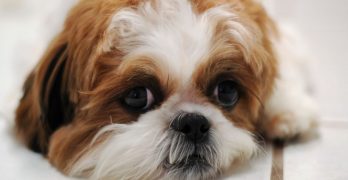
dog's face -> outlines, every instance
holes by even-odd
[[[234,162],[249,158],[257,149],[254,134],[257,130],[262,112],[262,102],[271,93],[275,71],[275,63],[268,36],[271,23],[260,6],[250,1],[196,1],[180,0],[118,1],[104,0],[102,1],[82,1],[72,12],[67,21],[65,30],[58,37],[47,54],[28,80],[33,84],[28,87],[17,114],[24,117],[26,107],[37,95],[41,98],[36,111],[30,115],[34,117],[44,114],[44,125],[31,125],[40,132],[24,132],[19,125],[18,132],[26,136],[29,145],[48,152],[48,159],[66,174],[106,179],[151,179],[155,178],[206,179],[214,177],[231,166]],[[31,106],[31,110],[35,111],[35,107]]]

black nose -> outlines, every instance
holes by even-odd
[[[199,142],[204,140],[207,136],[208,132],[210,128],[210,124],[208,120],[203,116],[199,114],[195,113],[187,113],[183,112],[178,115],[177,116],[173,121],[170,126],[170,127],[176,131],[184,133],[188,138],[195,142]]]

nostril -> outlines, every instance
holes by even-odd
[[[203,124],[200,129],[201,133],[205,133],[208,132],[209,128],[210,130],[210,125],[208,124]]]

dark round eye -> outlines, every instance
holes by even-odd
[[[154,98],[152,92],[148,89],[144,87],[138,87],[129,91],[125,98],[124,99],[124,103],[131,108],[138,110],[146,110],[150,108],[152,106],[154,102]]]
[[[239,93],[237,88],[237,84],[235,82],[231,81],[227,80],[229,81],[224,81],[220,83],[215,87],[214,91],[214,95],[219,104],[224,107],[233,107],[237,102],[239,98]]]

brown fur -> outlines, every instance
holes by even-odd
[[[137,82],[150,83],[163,90],[163,100],[175,91],[177,82],[173,79],[168,79],[166,72],[162,72],[159,65],[143,57],[139,57],[130,63],[121,63],[122,53],[115,49],[111,52],[103,53],[101,44],[106,37],[106,31],[112,16],[118,9],[128,6],[136,6],[142,0],[82,0],[76,7],[72,9],[66,21],[64,29],[51,44],[46,53],[26,81],[24,88],[24,94],[16,113],[16,128],[18,136],[29,148],[47,155],[50,162],[63,172],[67,172],[73,163],[85,152],[85,148],[90,144],[91,140],[100,128],[111,123],[128,123],[136,120],[140,114],[129,113],[117,102],[119,97],[132,85],[130,79],[134,77],[139,77],[139,73],[145,77]],[[195,86],[202,94],[213,81],[217,75],[229,73],[234,74],[242,79],[235,79],[240,83],[244,93],[239,104],[233,112],[223,110],[224,114],[241,127],[253,131],[257,128],[262,112],[262,105],[259,101],[263,102],[270,94],[276,72],[276,64],[268,34],[275,33],[274,25],[260,5],[251,0],[192,0],[198,13],[222,3],[234,3],[241,16],[253,26],[257,27],[262,33],[262,44],[266,51],[262,52],[255,48],[253,52],[256,58],[262,53],[267,54],[267,61],[258,62],[254,59],[247,63],[240,51],[232,57],[228,56],[220,59],[216,56],[200,66],[195,73]],[[50,124],[52,115],[48,112],[56,112],[58,109],[58,116],[54,116],[55,120],[54,125]],[[215,53],[221,55],[223,51]],[[230,68],[233,63],[235,68]]]

